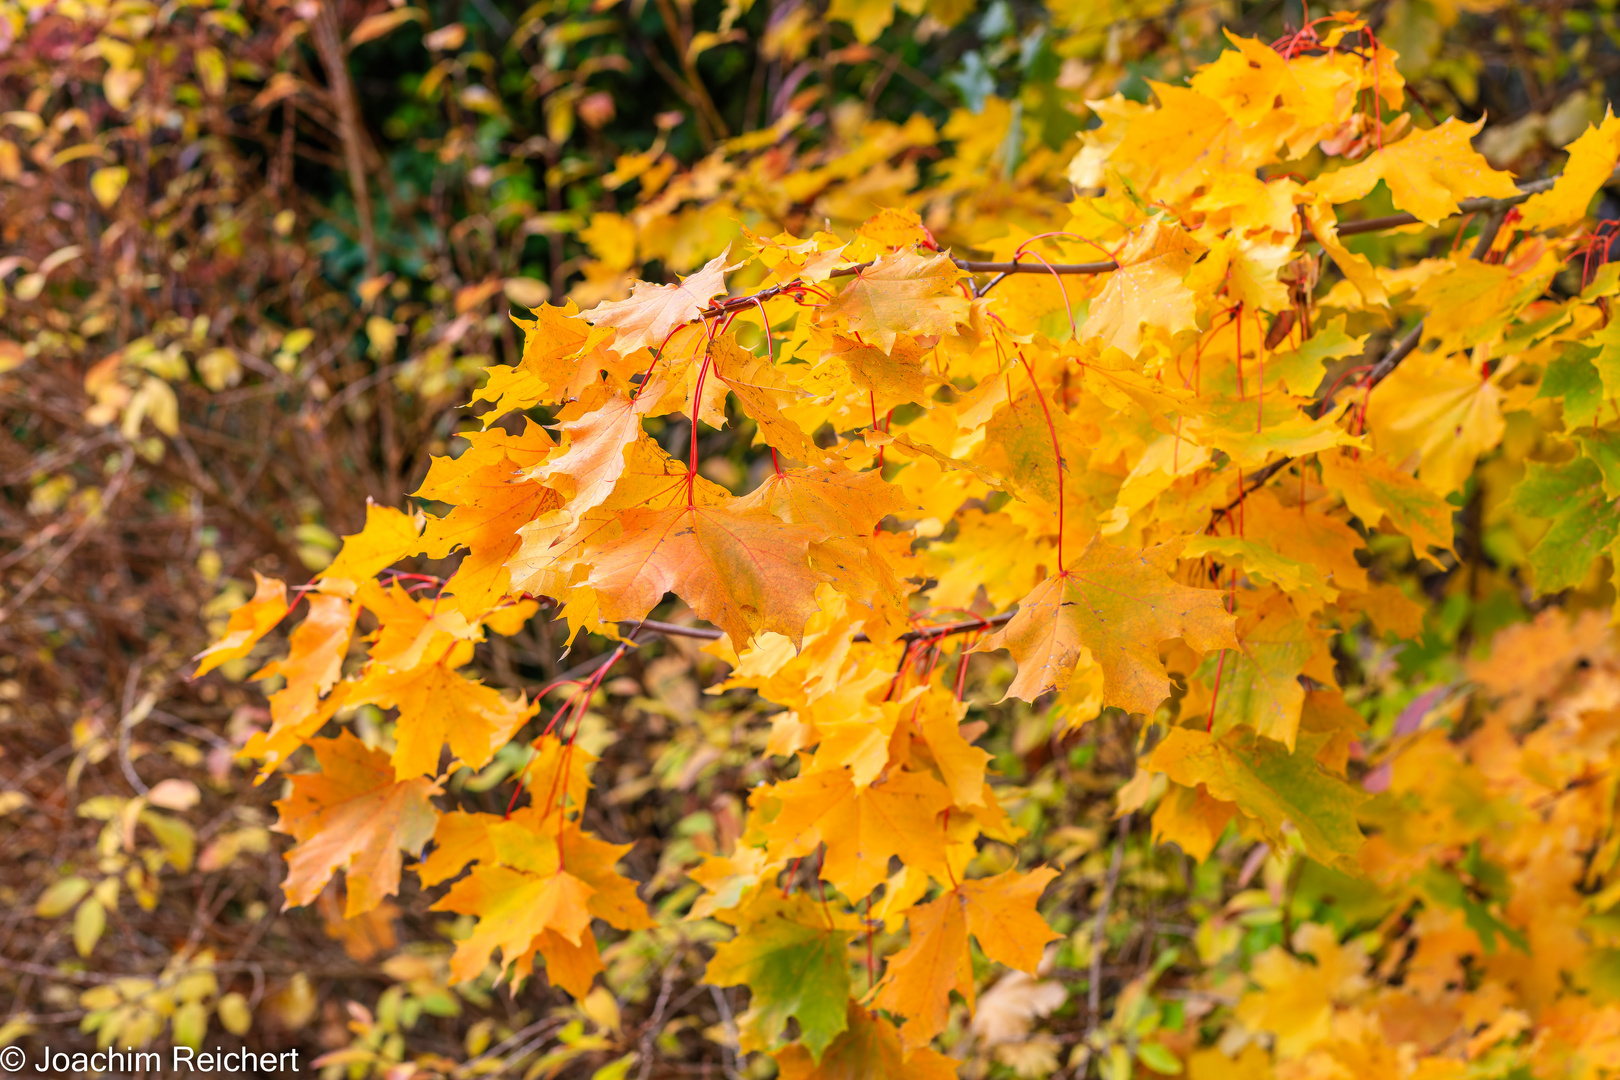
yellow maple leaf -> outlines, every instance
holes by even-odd
[[[1533,195],[1520,207],[1521,227],[1530,230],[1554,228],[1573,224],[1585,218],[1592,199],[1608,181],[1620,158],[1620,121],[1609,106],[1600,125],[1588,125],[1585,132],[1567,147],[1569,159],[1550,190]]]
[[[886,354],[892,352],[900,333],[946,335],[955,333],[956,324],[967,318],[971,304],[955,287],[962,274],[947,255],[925,256],[911,250],[880,255],[871,265],[859,271],[831,302],[816,310],[819,323],[841,317],[853,331],[874,336]]]
[[[1451,116],[1434,129],[1416,131],[1395,144],[1376,150],[1360,162],[1323,175],[1310,183],[1308,189],[1336,205],[1365,197],[1381,179],[1389,188],[1395,208],[1409,212],[1431,226],[1458,211],[1460,199],[1473,197],[1510,198],[1519,193],[1511,174],[1494,169],[1468,142],[1482,129],[1484,117],[1470,125]]]

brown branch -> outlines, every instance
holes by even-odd
[[[1460,200],[1457,211],[1453,216],[1485,212],[1496,213],[1522,203],[1534,195],[1550,190],[1560,177],[1552,177],[1519,185],[1520,191],[1518,195],[1502,198],[1472,198]],[[1341,237],[1389,230],[1421,223],[1419,219],[1407,212],[1342,223],[1338,226],[1337,235]],[[1616,168],[1604,184],[1620,181],[1620,168]]]
[[[310,21],[311,37],[328,79],[330,92],[338,113],[339,129],[349,181],[354,198],[362,248],[365,254],[368,277],[378,273],[376,241],[370,196],[366,176],[363,131],[335,11],[335,0],[320,0],[315,18]]]

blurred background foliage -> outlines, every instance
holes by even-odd
[[[491,994],[488,982],[446,987],[446,938],[459,932],[416,893],[350,922],[333,896],[316,911],[279,912],[281,865],[268,802],[232,754],[266,719],[247,664],[192,685],[183,677],[208,625],[248,596],[253,570],[298,577],[323,566],[372,500],[402,506],[434,455],[455,451],[483,367],[516,361],[521,338],[508,315],[549,299],[587,306],[690,271],[747,235],[851,228],[883,207],[911,207],[956,254],[998,257],[1063,217],[1075,140],[1111,94],[1138,100],[1221,50],[1221,28],[1273,39],[1301,26],[1299,0],[993,0],[579,0],[424,2],[397,0],[0,0],[0,850],[0,1040],[65,1045],[203,1038],[327,1053],[332,1074],[756,1075],[769,1064],[734,1056],[733,999],[697,984],[716,925],[677,919],[696,893],[684,871],[734,840],[768,726],[746,693],[704,694],[725,677],[717,659],[674,641],[627,658],[586,719],[609,837],[642,840],[628,860],[662,922],[609,947],[609,985],[577,1007],[543,987]],[[1205,1016],[1238,1000],[1231,980],[1345,884],[1309,878],[1296,858],[1228,840],[1203,866],[1150,844],[1146,820],[1112,817],[1114,792],[1135,774],[1139,730],[1115,715],[1068,735],[1056,714],[974,701],[1029,838],[1021,855],[1065,868],[1048,918],[1067,936],[1048,981],[1002,986],[983,1026],[952,1029],[967,1075],[1048,1076],[1055,1068],[1171,1068]],[[1377,0],[1362,9],[1431,113],[1488,119],[1480,149],[1524,178],[1555,173],[1566,145],[1620,88],[1620,23],[1612,3]],[[1436,602],[1407,642],[1345,641],[1341,658],[1380,743],[1420,695],[1461,678],[1468,651],[1526,612],[1510,576],[1512,528],[1483,521],[1465,563],[1438,574],[1391,550],[1386,578],[1409,578]],[[481,648],[491,682],[531,687],[597,649],[582,641],[564,659],[545,620]],[[738,487],[756,462],[728,430],[703,443],[707,475]],[[497,811],[513,760],[452,784],[462,804]],[[1429,239],[1396,234],[1357,241],[1418,251]],[[347,719],[363,736],[387,720],[364,709]]]

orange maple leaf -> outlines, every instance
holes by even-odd
[[[773,858],[794,858],[809,854],[823,841],[829,842],[821,876],[853,901],[864,897],[888,876],[889,858],[895,857],[942,882],[951,878],[946,865],[946,834],[940,817],[951,804],[950,793],[928,774],[902,771],[891,772],[886,780],[858,790],[848,769],[808,771],[795,778],[758,791],[754,799],[769,795],[781,801],[781,811],[763,827]]]
[[[191,679],[198,678],[227,661],[247,656],[261,639],[280,622],[289,609],[285,583],[277,579],[266,578],[254,571],[256,585],[255,594],[250,600],[231,611],[225,632],[217,642],[192,658],[200,662]]]
[[[912,1049],[905,1046],[893,1024],[851,1000],[848,1007],[847,1028],[831,1043],[818,1062],[803,1045],[793,1044],[774,1054],[783,1080],[955,1080],[958,1061],[925,1047]]]
[[[368,497],[366,521],[361,532],[343,537],[343,544],[336,557],[318,576],[325,591],[352,594],[353,585],[373,578],[378,572],[418,550],[418,536],[420,529],[418,519],[394,508],[374,503]]]
[[[604,620],[639,621],[671,591],[687,602],[698,615],[724,630],[738,647],[762,631],[776,631],[798,643],[807,620],[819,609],[814,590],[830,576],[810,567],[805,557],[810,544],[827,538],[823,528],[786,523],[764,515],[738,513],[736,501],[719,507],[676,507],[660,510],[629,510],[618,515],[619,535],[587,544],[586,557],[594,567],[590,582],[598,595]]]
[[[333,739],[317,739],[311,743],[322,772],[290,777],[291,793],[275,804],[281,816],[275,828],[299,841],[287,854],[288,874],[283,886],[287,907],[308,904],[316,898],[337,869],[345,869],[347,885],[346,919],[372,909],[398,890],[403,851],[417,853],[434,833],[438,815],[429,798],[441,790],[426,777],[396,781],[386,753],[368,748],[346,729]]]
[[[256,680],[278,675],[285,679],[284,686],[269,697],[272,727],[265,740],[249,744],[248,750],[266,758],[267,767],[283,760],[331,716],[341,698],[336,690],[323,701],[322,697],[337,684],[359,609],[341,596],[309,593],[309,613],[289,636],[289,655],[270,663],[253,676]]]
[[[442,748],[447,741],[453,754],[469,768],[478,769],[489,762],[495,753],[536,710],[539,703],[507,699],[495,689],[451,671],[454,661],[468,658],[454,654],[438,662],[399,671],[373,662],[350,694],[350,704],[372,704],[400,710],[393,760],[398,775],[405,777],[437,773]]]
[[[1131,552],[1094,538],[1063,574],[1044,580],[1022,601],[1014,618],[980,645],[981,651],[1008,648],[1020,667],[1006,694],[1032,702],[1049,688],[1063,689],[1086,653],[1103,669],[1105,702],[1134,712],[1151,713],[1169,693],[1168,677],[1157,653],[1160,642],[1179,637],[1200,652],[1240,647],[1234,632],[1235,619],[1224,610],[1222,593],[1180,585],[1169,578],[1182,546],[1175,542]]]
[[[990,878],[965,881],[932,902],[909,910],[911,945],[890,959],[875,1005],[909,1018],[900,1031],[907,1047],[923,1047],[945,1027],[951,989],[955,989],[973,1009],[975,988],[967,936],[976,937],[988,958],[1034,974],[1045,944],[1060,937],[1040,916],[1034,906],[1047,884],[1058,875],[1054,869],[1040,868],[1026,875],[1011,870]]]
[[[582,946],[591,918],[587,905],[594,890],[576,876],[559,868],[536,874],[501,865],[479,866],[459,881],[432,909],[475,915],[479,918],[471,935],[457,943],[450,965],[452,980],[463,983],[480,975],[497,949],[501,951],[506,966],[528,955],[538,936],[552,930],[570,945]]]

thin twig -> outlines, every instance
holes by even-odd
[[[671,958],[662,971],[660,992],[652,1014],[646,1022],[639,1043],[639,1050],[641,1057],[641,1067],[638,1080],[648,1080],[652,1067],[653,1059],[652,1055],[656,1036],[661,1031],[664,1011],[667,1007],[679,958]]]
[[[728,1080],[740,1080],[736,1066],[733,1045],[740,1045],[740,1039],[733,1012],[724,992],[717,986],[710,984],[708,988],[718,1010],[727,1035],[727,1042],[722,1045],[722,1070]]]
[[[23,587],[0,610],[0,623],[4,622],[41,588],[88,536],[94,527],[107,517],[131,472],[134,459],[133,449],[126,445],[119,471],[104,491],[98,508],[88,512],[70,537]]]
[[[1128,812],[1119,821],[1116,841],[1093,926],[1087,997],[1088,1009],[1087,1039],[1098,1030],[1101,1022],[1101,991],[1102,963],[1105,950],[1106,923],[1122,865],[1125,844],[1134,815]]]

